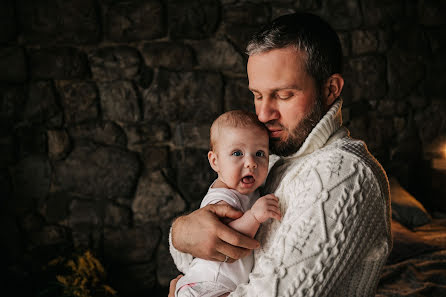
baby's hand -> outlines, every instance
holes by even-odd
[[[263,223],[269,218],[273,218],[279,220],[281,219],[281,217],[278,198],[274,194],[269,194],[259,198],[254,204],[250,210],[255,218],[259,223]]]

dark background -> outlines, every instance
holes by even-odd
[[[2,0],[0,6],[0,127],[1,250],[7,277],[3,279],[4,288],[13,290],[16,296],[33,296],[46,285],[40,269],[49,260],[72,251],[89,249],[101,260],[109,273],[109,284],[123,296],[166,296],[168,283],[177,273],[168,251],[168,232],[171,221],[175,216],[196,208],[214,176],[207,162],[208,130],[213,119],[223,111],[240,108],[253,110],[252,96],[247,88],[245,45],[250,35],[263,24],[280,15],[298,10],[314,12],[331,23],[341,37],[345,58],[345,78],[343,118],[353,137],[363,139],[384,168],[431,211],[446,211],[445,172],[432,167],[433,162],[446,158],[446,108],[445,87],[446,33],[445,2],[430,0],[288,0],[272,1],[190,0],[186,1],[50,0]]]

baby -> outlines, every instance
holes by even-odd
[[[218,173],[218,178],[212,183],[202,202],[201,207],[211,204],[228,204],[244,213],[242,217],[227,223],[230,227],[250,237],[254,237],[261,223],[270,218],[280,219],[280,212],[277,198],[272,194],[266,195],[260,198],[257,190],[263,183],[267,177],[269,156],[269,138],[267,129],[257,118],[256,114],[238,110],[227,112],[218,117],[211,126],[210,135],[210,150],[208,154],[208,160],[213,170]],[[253,253],[248,256],[232,263],[222,262],[216,262],[195,258],[184,276],[177,283],[175,294],[179,297],[197,296],[206,297],[226,296],[236,288],[239,284],[248,282],[248,278],[253,266]]]

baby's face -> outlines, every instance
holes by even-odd
[[[236,128],[228,127],[222,129],[219,134],[216,145],[216,161],[217,172],[220,180],[226,184],[229,188],[234,189],[243,194],[248,194],[256,190],[263,183],[267,176],[269,155],[269,139],[267,131],[256,128],[249,127],[245,128]]]

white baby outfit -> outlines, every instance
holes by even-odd
[[[239,285],[229,296],[261,297],[290,296],[345,296],[374,296],[382,268],[392,248],[389,190],[387,178],[383,169],[373,156],[369,153],[365,144],[361,141],[351,138],[347,129],[342,126],[341,111],[342,100],[337,100],[309,135],[301,147],[295,154],[288,157],[270,158],[274,163],[266,180],[265,193],[273,193],[279,198],[282,217],[282,221],[270,220],[262,224],[256,236],[262,246],[254,252],[255,264],[248,283]],[[178,251],[171,245],[170,251],[179,270],[187,269],[191,262],[192,256]]]
[[[203,260],[198,258],[194,258],[186,270],[180,270],[186,274],[177,282],[176,296],[183,297],[193,296],[212,297],[217,297],[227,292],[234,291],[239,284],[248,283],[248,276],[252,269],[253,265],[253,252],[244,258],[232,263],[224,263],[220,262]],[[221,201],[224,201],[238,210],[245,212],[252,207],[259,196],[257,190],[249,195],[244,195],[233,189],[219,188],[212,188],[212,184],[201,204],[201,208],[209,204],[215,204]]]

